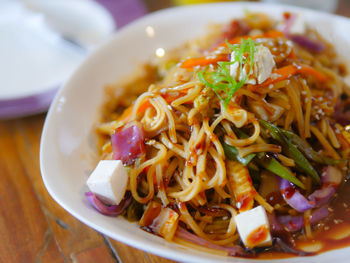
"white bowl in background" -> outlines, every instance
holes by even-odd
[[[70,78],[56,96],[50,108],[43,130],[40,153],[40,162],[42,175],[46,188],[54,199],[65,209],[79,220],[100,232],[129,245],[164,257],[179,261],[208,263],[213,262],[253,262],[257,260],[249,259],[217,256],[198,251],[168,242],[161,238],[141,230],[136,224],[130,223],[122,217],[108,217],[97,212],[85,201],[84,192],[88,190],[85,183],[97,160],[95,144],[94,124],[98,118],[105,85],[116,81],[131,72],[135,65],[134,61],[145,62],[152,57],[158,48],[170,49],[179,45],[186,41],[204,33],[207,25],[211,22],[226,22],[235,17],[243,17],[245,10],[264,12],[274,17],[280,17],[283,11],[302,12],[308,23],[315,26],[323,36],[333,43],[340,54],[350,54],[350,35],[347,31],[350,27],[350,20],[342,17],[300,8],[257,3],[237,2],[180,7],[159,11],[149,15],[121,29],[112,39],[89,56]],[[324,263],[334,261],[339,262],[348,262],[350,255],[350,247],[323,253],[313,257],[281,259],[274,262],[311,262]],[[151,37],[146,34],[146,27],[153,27],[155,34]],[[259,262],[271,262],[271,260],[259,260]]]

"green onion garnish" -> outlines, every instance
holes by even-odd
[[[198,77],[200,81],[213,90],[220,100],[222,100],[226,109],[232,98],[233,94],[245,84],[247,80],[253,73],[254,53],[256,49],[256,45],[252,39],[249,38],[245,40],[243,38],[240,45],[233,45],[226,42],[227,46],[230,48],[231,52],[234,52],[234,57],[233,61],[227,62],[221,61],[217,63],[218,66],[216,71],[207,73],[203,69],[203,71],[198,72]],[[240,72],[243,72],[243,64],[249,61],[250,63],[250,70],[247,75],[242,77],[240,81],[237,81],[231,76],[229,66],[233,64],[238,62],[240,67]],[[247,57],[243,56],[247,53],[249,54]],[[221,96],[223,92],[225,95]]]

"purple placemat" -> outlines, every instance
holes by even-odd
[[[144,4],[141,0],[95,0],[98,2],[106,8],[111,14],[116,22],[117,28],[121,28],[123,26],[144,15],[148,12]]]
[[[0,119],[6,119],[18,117],[43,112],[47,110],[57,91],[58,91],[59,87],[57,86],[47,91],[31,96],[16,99],[8,100],[0,100]],[[106,8],[110,12],[114,19],[116,24],[116,28],[118,29],[138,18],[146,14],[147,10],[145,6],[141,0],[95,0]]]

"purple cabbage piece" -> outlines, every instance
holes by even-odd
[[[280,190],[285,201],[293,208],[299,212],[304,212],[314,207],[299,191],[295,189],[294,193],[290,196],[290,197],[283,193],[289,188],[291,187],[295,188],[294,187],[288,180],[281,178],[280,179]]]
[[[295,216],[286,215],[277,217],[277,219],[284,227],[287,231],[291,232],[295,232],[301,230],[304,226],[304,219],[302,215]],[[325,206],[321,207],[321,208],[314,210],[311,214],[310,220],[310,224],[313,225],[317,223],[328,216],[329,214],[328,208]]]
[[[87,199],[94,208],[99,212],[105,215],[112,216],[116,216],[120,214],[128,207],[131,202],[132,198],[131,199],[131,194],[128,190],[125,195],[121,202],[117,205],[108,205],[101,201],[97,196],[97,195],[91,192],[86,192],[85,195]]]
[[[305,48],[315,53],[319,53],[325,50],[326,46],[321,42],[317,42],[313,40],[312,41],[309,37],[302,35],[292,35],[288,37],[292,40],[292,41]]]

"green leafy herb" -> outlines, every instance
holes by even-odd
[[[216,71],[207,73],[203,71],[198,72],[198,76],[199,80],[207,86],[211,88],[223,103],[225,108],[227,107],[234,93],[238,90],[245,84],[247,80],[253,73],[254,53],[256,49],[256,46],[254,42],[250,37],[246,40],[242,39],[240,45],[233,45],[227,42],[226,43],[227,45],[234,54],[234,59],[231,58],[232,61],[228,62],[221,61],[217,63],[218,66]],[[241,80],[237,81],[231,76],[229,66],[235,63],[239,63],[240,72],[243,72],[243,65],[249,61],[250,63],[250,72],[246,75],[242,75]],[[246,53],[250,54],[246,57],[245,55]]]

